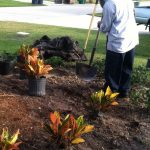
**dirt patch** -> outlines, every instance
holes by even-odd
[[[77,117],[80,115],[84,115],[87,122],[95,126],[95,131],[84,136],[87,142],[74,147],[74,149],[81,150],[138,150],[146,150],[150,149],[150,120],[149,113],[144,109],[137,107],[135,107],[128,102],[120,102],[120,105],[111,109],[106,112],[101,114],[95,119],[91,119],[87,105],[89,98],[90,94],[98,90],[102,87],[102,79],[97,79],[93,81],[89,82],[85,82],[77,78],[74,72],[70,70],[58,69],[47,77],[47,83],[46,96],[42,97],[36,97],[28,95],[28,85],[27,80],[20,80],[17,74],[10,75],[6,76],[1,76],[0,93],[0,128],[1,132],[3,127],[8,127],[11,132],[15,131],[19,128],[21,133],[20,136],[20,140],[24,143],[20,146],[21,150],[44,150],[51,149],[49,146],[49,137],[47,133],[43,130],[42,126],[43,122],[47,122],[49,119],[49,113],[56,110],[61,112],[63,114],[71,113]]]

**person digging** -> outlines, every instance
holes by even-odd
[[[110,87],[113,92],[117,92],[120,93],[118,97],[119,98],[128,98],[129,96],[130,85],[131,77],[133,66],[134,58],[135,46],[139,44],[139,39],[137,27],[135,20],[134,13],[134,5],[132,0],[124,0],[126,1],[118,0],[100,0],[100,3],[103,8],[103,15],[102,19],[98,23],[98,27],[100,31],[106,33],[107,37],[106,48],[105,71],[105,83],[103,88],[104,92],[108,86]]]

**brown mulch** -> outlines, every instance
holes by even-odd
[[[114,107],[94,118],[91,116],[89,107],[87,105],[91,93],[99,90],[102,86],[102,80],[97,78],[94,81],[88,82],[83,81],[78,78],[73,71],[69,70],[61,69],[57,69],[56,72],[50,74],[47,80],[46,96],[42,97],[28,96],[28,85],[27,80],[20,80],[17,74],[13,74],[5,76],[0,76],[1,80],[0,87],[0,133],[4,127],[8,127],[11,133],[15,132],[18,128],[20,131],[19,140],[23,142],[20,146],[20,150],[46,150],[51,149],[49,140],[49,136],[42,127],[43,122],[48,122],[49,118],[49,113],[56,110],[61,112],[62,116],[70,113],[77,117],[80,115],[84,115],[84,117],[88,123],[94,125],[95,129],[93,132],[83,136],[86,142],[73,147],[77,150],[146,150],[150,149],[150,115],[146,109],[139,108],[134,106],[129,102],[120,101],[120,106]]]

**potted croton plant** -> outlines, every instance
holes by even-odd
[[[18,63],[17,64],[25,73],[28,80],[29,89],[29,93],[30,95],[39,96],[44,96],[46,93],[45,88],[46,90],[46,76],[52,69],[51,65],[46,65],[44,64],[44,60],[40,57],[39,52],[37,48],[31,48],[26,46],[24,50],[25,52],[22,53],[22,55],[20,55],[22,59],[18,59]]]

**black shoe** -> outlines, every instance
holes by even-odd
[[[127,93],[120,93],[117,98],[118,98],[119,102],[125,101],[125,102],[129,102],[130,101],[129,94]],[[120,101],[120,100],[121,100],[122,101]]]
[[[125,93],[120,93],[118,96],[118,98],[129,98],[129,93],[127,92],[123,92]]]

